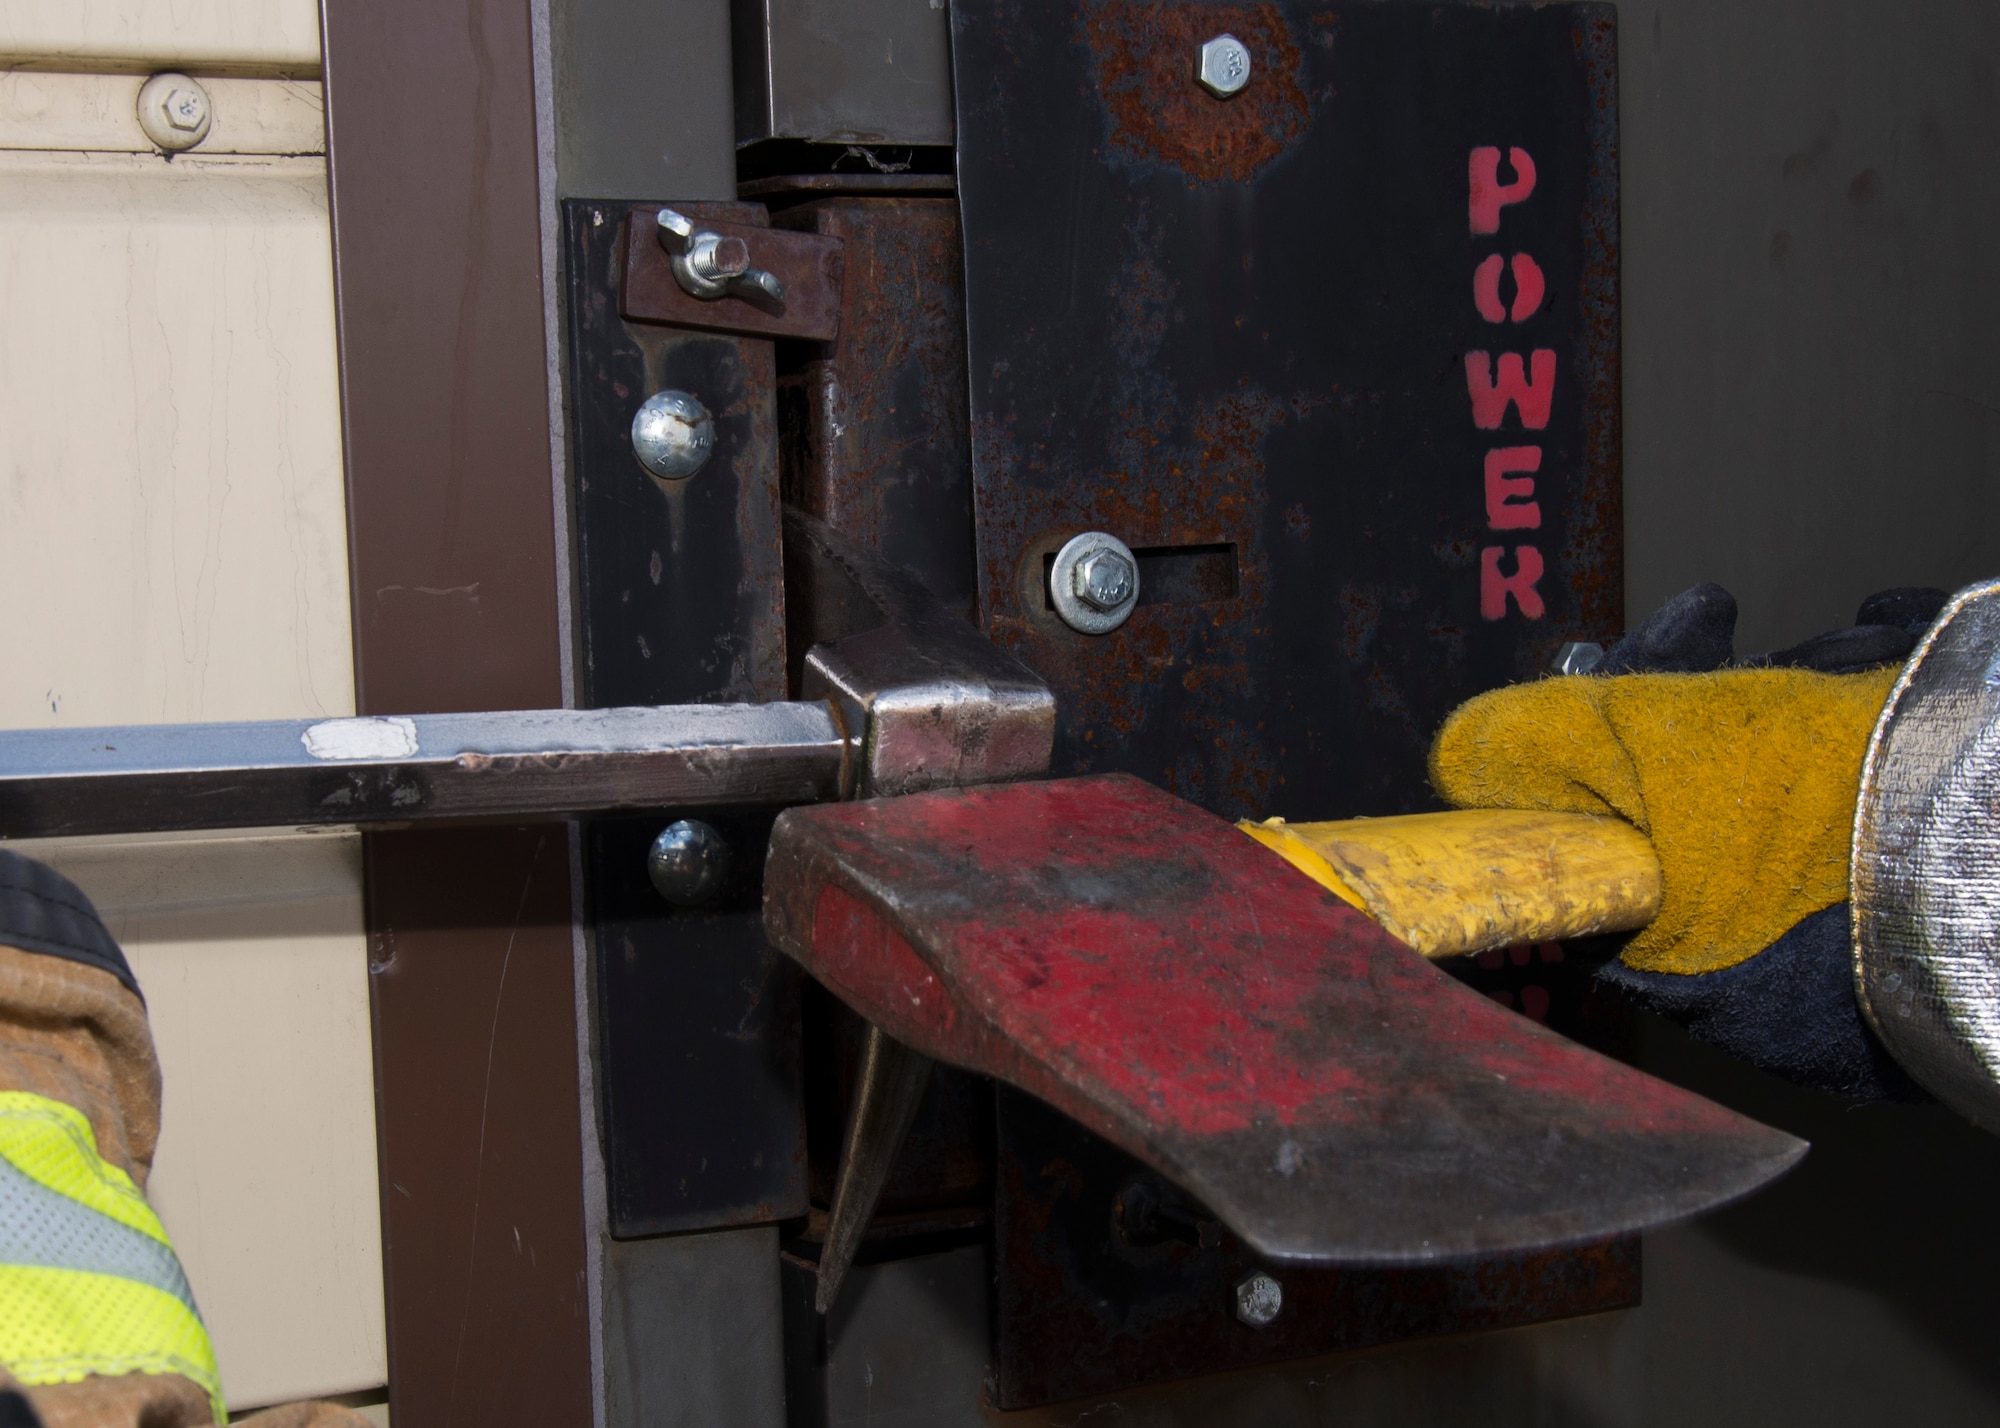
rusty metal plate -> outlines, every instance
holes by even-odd
[[[975,599],[970,451],[968,444],[962,258],[956,205],[948,199],[895,196],[839,197],[804,203],[777,215],[777,223],[805,227],[841,240],[845,270],[839,338],[779,378],[787,500],[919,577],[946,607],[969,612]]]
[[[704,215],[716,212],[716,205],[683,204],[675,206],[706,230],[745,241],[752,266],[772,272],[785,287],[782,301],[754,300],[730,294],[709,301],[686,292],[675,278],[670,257],[657,240],[656,205],[633,208],[623,231],[623,269],[619,308],[627,320],[749,335],[831,341],[839,332],[842,255],[839,240],[807,232],[772,229],[759,222],[728,222]],[[763,210],[746,205],[729,206],[762,221]]]
[[[1640,1246],[1630,1237],[1574,1249],[1482,1258],[1475,1262],[1382,1269],[1314,1269],[1264,1262],[1226,1230],[1206,1247],[1193,1234],[1135,1234],[1127,1222],[1135,1191],[1157,1185],[1150,1172],[1123,1153],[1033,1098],[1003,1088],[997,1119],[1003,1176],[994,1218],[996,1273],[992,1391],[996,1406],[1013,1410],[1151,1383],[1436,1334],[1473,1332],[1629,1307],[1640,1301]],[[1233,1314],[1233,1289],[1260,1267],[1280,1281],[1283,1305],[1271,1324],[1251,1328]]]
[[[981,613],[988,631],[1051,681],[1062,709],[1054,769],[1135,772],[1227,816],[1383,814],[1428,806],[1423,754],[1445,712],[1472,693],[1540,672],[1560,639],[1612,637],[1622,628],[1618,403],[1618,215],[1614,12],[1611,6],[1370,3],[1181,4],[1123,0],[958,0],[952,5]],[[1071,535],[1095,528],[1139,552],[1142,602],[1122,628],[1104,637],[1075,634],[1056,617],[1045,592],[1045,561]],[[1249,87],[1225,102],[1196,84],[1197,49],[1224,30],[1243,40],[1254,60]],[[1154,580],[1148,559],[1208,571],[1201,581]]]
[[[775,825],[767,869],[764,922],[773,942],[868,1020],[926,1056],[1000,1078],[1046,1101],[1183,1187],[1261,1256],[1329,1264],[1414,1264],[1583,1243],[1687,1217],[1749,1191],[1791,1166],[1803,1143],[1584,1049],[1460,985],[1224,822],[1135,779],[1115,774],[786,811]]]

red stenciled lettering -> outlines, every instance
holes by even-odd
[[[1514,182],[1503,184],[1498,179],[1500,149],[1489,146],[1472,149],[1469,163],[1469,211],[1471,232],[1476,235],[1498,233],[1501,208],[1524,201],[1532,193],[1537,179],[1532,157],[1520,147],[1509,148],[1508,160],[1515,174]]]
[[[1489,323],[1500,323],[1506,320],[1507,312],[1501,301],[1499,287],[1504,261],[1501,255],[1496,253],[1483,260],[1475,270],[1473,278],[1474,304],[1481,317]]]
[[[1557,358],[1552,349],[1538,349],[1532,352],[1526,372],[1520,355],[1511,351],[1500,354],[1496,382],[1491,354],[1481,349],[1466,353],[1465,367],[1476,427],[1485,430],[1498,430],[1510,404],[1517,407],[1524,427],[1536,431],[1548,426]]]
[[[1500,293],[1500,279],[1505,265],[1500,254],[1491,255],[1476,268],[1473,282],[1474,304],[1483,319],[1490,323],[1501,323],[1510,317],[1516,323],[1523,322],[1537,311],[1545,297],[1546,285],[1543,273],[1533,258],[1525,253],[1516,253],[1510,263],[1517,291],[1510,309],[1502,304]]]
[[[1514,323],[1523,322],[1540,308],[1546,293],[1545,278],[1539,266],[1531,256],[1525,253],[1516,253],[1511,260],[1511,270],[1516,286],[1516,294],[1510,309],[1510,315]]]
[[[1535,621],[1545,614],[1545,604],[1534,586],[1544,572],[1543,558],[1537,547],[1530,545],[1514,547],[1515,569],[1512,575],[1503,576],[1500,569],[1505,547],[1487,547],[1481,551],[1481,581],[1480,612],[1483,619],[1496,622],[1505,617],[1508,597],[1512,597],[1524,618]]]
[[[1487,453],[1484,463],[1486,509],[1490,528],[1495,530],[1536,529],[1542,524],[1539,503],[1534,500],[1535,483],[1531,475],[1512,474],[1539,471],[1543,450],[1535,445],[1492,449]]]

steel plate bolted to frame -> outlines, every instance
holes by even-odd
[[[1471,693],[1543,671],[1560,642],[1614,636],[1622,626],[1619,484],[1615,19],[1610,5],[1236,4],[958,0],[952,5],[981,613],[990,634],[1051,680],[1061,708],[1055,771],[1131,771],[1228,816],[1381,814],[1424,805],[1424,750],[1445,712]],[[1086,530],[1113,534],[1138,556],[1140,603],[1114,634],[1079,635],[1058,618],[1047,582],[1054,552]],[[1226,32],[1249,52],[1252,78],[1224,99],[1196,74],[1203,44]],[[1177,586],[1168,570],[1205,573]]]

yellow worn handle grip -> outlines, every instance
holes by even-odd
[[[1659,912],[1662,890],[1661,866],[1648,839],[1623,819],[1583,814],[1486,809],[1321,823],[1244,822],[1239,827],[1427,957],[1441,957],[1550,940],[1637,929],[1650,923]]]

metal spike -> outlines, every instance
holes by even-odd
[[[904,1046],[870,1024],[864,1046],[860,1078],[843,1145],[834,1196],[819,1265],[816,1306],[821,1315],[829,1312],[851,1265],[924,1094],[933,1064],[931,1059]]]

